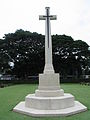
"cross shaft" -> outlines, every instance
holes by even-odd
[[[52,62],[52,44],[51,35],[51,31],[50,20],[56,20],[56,15],[50,15],[50,10],[49,12],[50,8],[48,7],[44,8],[46,9],[46,15],[41,15],[39,16],[39,20],[45,20],[45,67],[44,71],[50,71],[54,72]]]

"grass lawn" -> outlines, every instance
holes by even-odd
[[[18,85],[2,88],[0,88],[0,120],[89,120],[90,118],[90,86],[88,86],[77,84],[61,84],[62,90],[63,88],[65,92],[68,92],[74,95],[76,100],[80,101],[82,103],[89,108],[88,109],[86,112],[85,112],[78,114],[66,117],[46,117],[36,118],[28,116],[13,112],[12,110],[15,106],[15,105],[19,103],[19,102],[24,100],[26,95],[30,93],[34,93],[34,92],[38,85],[24,84],[26,85]]]

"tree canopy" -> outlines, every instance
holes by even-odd
[[[21,30],[17,30],[15,33],[11,33],[5,34],[4,39],[0,39],[0,69],[1,73],[8,74],[13,74],[18,76],[19,77],[23,77],[31,75],[38,75],[38,73],[42,73],[44,68],[45,60],[45,37],[44,35],[36,33],[36,32],[31,33],[31,32],[20,29]],[[88,49],[88,44],[81,40],[74,40],[71,36],[63,35],[57,35],[57,34],[52,36],[53,46],[53,61],[54,67],[56,72],[58,72],[62,75],[76,75],[78,76],[82,74],[82,71],[88,69],[89,73],[90,68],[88,62],[89,64],[90,53]]]

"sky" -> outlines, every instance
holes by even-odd
[[[50,14],[53,15],[57,15],[57,20],[52,20],[51,23],[51,32],[52,36],[54,34],[64,35],[63,34],[70,36],[75,40],[82,40],[86,42],[90,47],[90,0],[0,0],[0,38],[3,38],[4,34],[13,33],[18,29],[21,29],[26,30],[32,32],[36,32],[41,34],[45,34],[45,21],[42,20],[41,22],[39,19],[39,15],[45,15],[45,7],[50,7]]]

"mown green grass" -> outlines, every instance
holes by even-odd
[[[27,84],[23,85],[18,85],[2,88],[0,88],[0,120],[89,120],[90,118],[90,86],[88,86],[77,84],[61,84],[61,88],[63,88],[65,92],[68,92],[74,95],[76,100],[80,101],[82,103],[89,108],[88,109],[86,112],[82,112],[82,113],[66,117],[47,117],[37,118],[28,116],[13,112],[12,110],[15,106],[15,105],[19,103],[19,102],[24,100],[26,95],[30,93],[34,93],[34,92],[38,85],[32,85]]]

